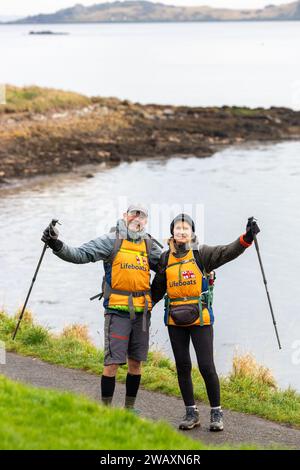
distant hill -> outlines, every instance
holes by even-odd
[[[300,20],[300,0],[291,3],[278,6],[269,5],[262,9],[243,9],[243,10],[212,8],[207,6],[191,7],[170,6],[162,3],[155,3],[147,1],[117,1],[110,3],[105,3],[97,4],[87,7],[77,3],[74,7],[60,10],[52,14],[41,14],[20,19],[12,22],[17,23],[29,24],[58,23],[107,22],[111,23],[118,22],[184,22],[207,21],[271,21],[294,20]]]
[[[15,16],[17,15],[0,15],[0,23],[5,23],[9,22],[16,21],[22,18],[22,16],[21,15]]]

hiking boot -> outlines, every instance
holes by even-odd
[[[141,414],[141,410],[137,409],[138,408],[129,407],[125,407],[125,409],[135,415],[140,416]]]
[[[195,427],[200,426],[200,419],[199,412],[197,408],[189,408],[189,406],[186,410],[186,414],[183,419],[179,426],[179,429],[184,430],[190,430],[194,428]]]
[[[211,412],[210,427],[210,431],[216,432],[221,431],[223,431],[223,413],[221,409],[212,409]]]

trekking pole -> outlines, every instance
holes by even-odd
[[[268,290],[267,283],[261,258],[257,238],[255,233],[253,233],[253,237],[258,257],[264,283],[270,308],[273,323],[279,348],[280,349],[282,349],[281,345],[277,328],[277,324],[275,318],[271,301],[270,295]],[[252,217],[248,219],[251,223],[256,220],[254,217]]]
[[[29,290],[24,304],[15,329],[12,338],[12,340],[14,340],[18,331],[21,322],[25,311],[26,307],[28,301],[35,281],[46,250],[48,248],[48,244],[44,242],[44,246],[35,272],[32,281],[31,285]],[[54,227],[58,223],[59,223],[57,219],[53,219],[50,225]]]

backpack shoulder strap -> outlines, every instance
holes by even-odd
[[[154,243],[160,247],[162,249],[164,248],[162,244],[156,239],[153,237],[148,233],[147,234],[148,238],[152,241],[152,245]]]
[[[168,251],[164,251],[161,256],[160,266],[161,268],[161,273],[164,273],[166,270],[168,266],[168,262],[169,258],[170,250],[166,250]]]
[[[123,241],[120,237],[119,235],[119,231],[117,227],[113,227],[110,229],[110,233],[116,233],[116,237],[114,243],[113,249],[109,257],[106,262],[110,264],[112,264],[115,258],[121,247]]]
[[[154,238],[149,234],[147,232],[147,238],[144,238],[144,239],[146,246],[146,251],[149,258],[150,254],[150,253],[154,244],[158,245],[161,249],[163,249],[163,245],[162,245]]]
[[[206,277],[206,274],[205,269],[200,257],[199,251],[196,249],[194,250],[193,251],[193,255],[195,259],[197,265],[204,276]]]
[[[145,241],[146,251],[148,258],[149,260],[151,250],[153,245],[153,240],[150,238],[145,238],[144,241]]]

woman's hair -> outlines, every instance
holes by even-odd
[[[168,244],[170,251],[172,254],[176,253],[177,250],[175,246],[175,241],[173,236],[168,239]]]

